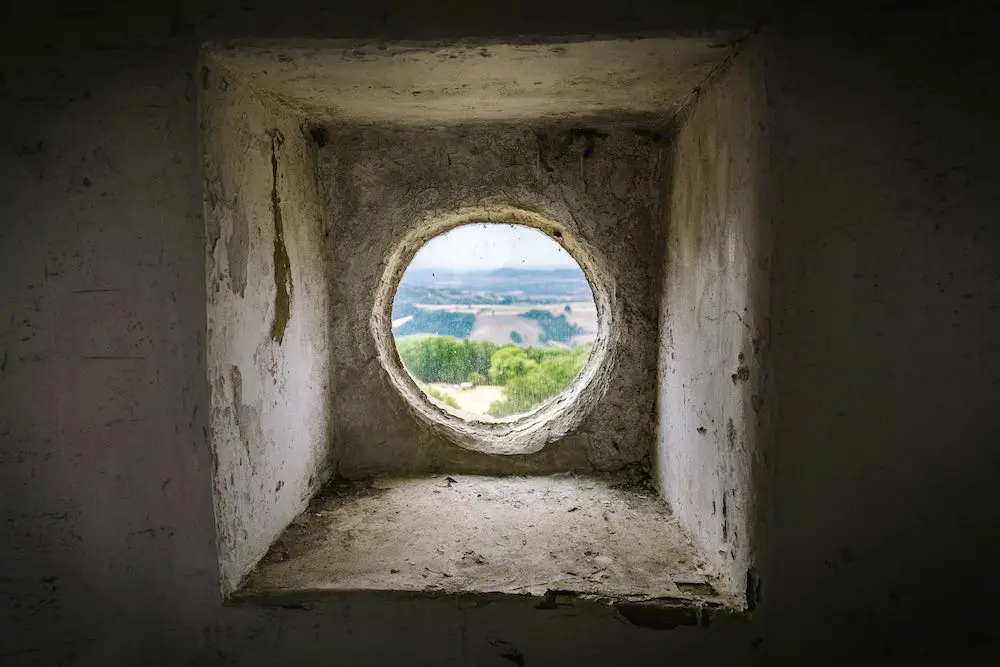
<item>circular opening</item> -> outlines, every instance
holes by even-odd
[[[495,421],[529,414],[561,394],[578,378],[590,355],[597,333],[597,311],[590,286],[582,269],[559,243],[535,228],[516,224],[490,223],[467,223],[434,237],[418,250],[402,275],[394,296],[392,312],[392,334],[401,364],[425,395],[443,409],[465,420]]]
[[[424,220],[395,248],[378,288],[371,326],[379,356],[388,378],[422,420],[462,447],[498,454],[532,453],[573,428],[606,388],[608,353],[614,337],[610,325],[614,302],[599,255],[574,235],[574,230],[533,213],[512,209],[468,211]]]

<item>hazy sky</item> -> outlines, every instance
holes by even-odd
[[[410,266],[416,268],[489,269],[518,267],[533,268],[579,268],[576,263],[563,247],[543,233],[533,228],[521,225],[476,223],[461,226],[432,239],[417,252]]]

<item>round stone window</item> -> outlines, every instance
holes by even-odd
[[[529,212],[506,208],[471,211],[421,221],[394,251],[378,291],[371,325],[381,362],[389,378],[419,418],[434,425],[442,435],[461,446],[494,454],[532,453],[576,426],[603,391],[611,333],[612,294],[595,254],[565,226]]]

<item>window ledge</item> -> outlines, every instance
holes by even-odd
[[[324,597],[365,592],[412,597],[472,597],[486,601],[512,596],[536,596],[539,609],[586,602],[612,607],[633,623],[650,627],[707,624],[713,615],[741,613],[738,603],[701,564],[705,562],[661,500],[643,485],[630,484],[621,479],[571,476],[521,477],[442,476],[331,483],[293,523],[228,600],[230,604],[301,605]]]

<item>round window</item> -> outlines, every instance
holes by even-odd
[[[577,379],[591,353],[597,332],[597,311],[590,285],[580,266],[561,245],[537,229],[517,224],[471,223],[450,230],[429,240],[414,256],[404,272],[394,295],[392,310],[392,332],[400,362],[424,394],[437,405],[461,418],[487,421],[528,414],[558,396]]]
[[[371,325],[379,357],[389,379],[419,417],[462,447],[498,454],[529,454],[574,428],[607,387],[609,355],[616,337],[610,323],[615,305],[609,279],[599,255],[574,235],[572,230],[531,212],[508,208],[462,212],[420,222],[401,242],[389,258],[386,273],[378,287]]]

